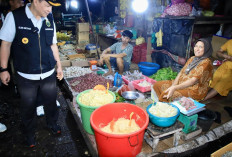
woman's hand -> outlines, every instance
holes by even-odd
[[[168,88],[165,92],[166,93],[168,93],[162,97],[168,99],[171,97],[172,97],[174,92],[175,92],[176,88],[176,86],[173,86],[172,84],[172,86]]]
[[[228,55],[224,58],[228,61],[232,61],[232,56]]]

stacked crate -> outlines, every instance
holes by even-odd
[[[78,23],[76,24],[76,28],[77,44],[81,47],[85,47],[85,45],[89,44],[89,23]]]

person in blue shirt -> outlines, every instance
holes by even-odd
[[[7,68],[10,54],[12,55],[14,66],[16,73],[17,85],[20,96],[20,111],[24,128],[23,133],[26,138],[28,146],[33,147],[36,145],[35,139],[36,123],[36,111],[38,92],[42,96],[44,104],[44,108],[46,116],[47,125],[51,130],[53,134],[61,134],[61,127],[57,124],[58,114],[58,109],[56,103],[57,92],[56,85],[56,76],[60,81],[63,77],[63,74],[57,45],[56,32],[54,21],[51,13],[52,9],[52,6],[60,6],[61,4],[56,0],[31,0],[31,3],[29,3],[25,6],[8,13],[1,29],[0,34],[0,38],[2,42],[0,53],[0,78],[3,84],[8,85],[11,78]],[[55,66],[57,67],[55,74]]]
[[[126,30],[122,32],[122,41],[114,44],[108,48],[104,50],[100,57],[100,60],[98,61],[98,65],[101,66],[105,63],[107,66],[109,70],[104,76],[113,75],[113,71],[111,66],[115,67],[113,68],[118,68],[120,74],[122,75],[124,71],[129,71],[130,67],[133,50],[133,46],[130,44],[128,43],[130,42],[133,35],[129,30]],[[111,52],[113,53],[110,53]]]

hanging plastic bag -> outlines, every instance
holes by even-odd
[[[218,36],[222,36],[222,32],[223,26],[221,23],[219,31],[215,34]]]
[[[140,38],[139,36],[136,40],[136,45],[139,45],[145,43],[145,39],[144,38],[140,36]]]

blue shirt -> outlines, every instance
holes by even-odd
[[[115,51],[116,54],[125,53],[126,53],[127,56],[123,57],[123,59],[124,61],[129,63],[130,65],[133,51],[133,46],[130,44],[127,45],[125,49],[122,50],[121,47],[122,49],[122,42],[118,42],[116,43],[111,46],[110,47],[111,51]]]

